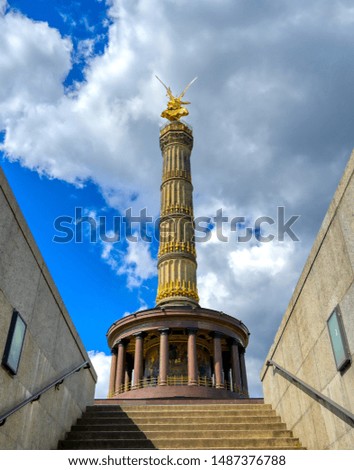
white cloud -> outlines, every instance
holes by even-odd
[[[76,60],[78,61],[82,59],[88,60],[86,59],[93,57],[95,41],[94,39],[87,39],[79,41],[77,48],[77,55]]]
[[[96,372],[98,377],[95,392],[95,398],[107,398],[108,394],[109,382],[110,369],[111,361],[111,356],[108,356],[103,352],[91,350],[88,354]]]
[[[71,40],[61,37],[57,30],[50,28],[46,23],[34,22],[19,14],[10,12],[0,18],[0,61],[1,67],[0,86],[0,126],[8,131],[8,142],[17,148],[16,137],[17,129],[21,116],[24,121],[33,120],[31,127],[35,128],[38,123],[35,119],[39,112],[47,112],[50,106],[57,106],[63,97],[63,87],[62,82],[71,68],[71,61],[70,56],[72,48]],[[15,154],[16,158],[22,155],[25,159],[31,148],[30,142],[26,141],[17,149],[21,152]],[[48,155],[49,159],[53,157]]]
[[[214,271],[210,271],[205,274],[198,275],[198,290],[201,304],[205,307],[210,308],[215,308],[216,303],[220,304],[229,296],[229,292],[224,284],[223,279],[222,273],[218,273],[218,276]]]
[[[150,244],[141,240],[136,241],[128,241],[128,248],[123,260],[123,266],[120,266],[117,272],[122,275],[123,274],[127,275],[128,280],[127,284],[128,288],[139,287],[143,281],[157,275],[156,261],[152,258],[150,250]]]
[[[295,250],[293,243],[284,243],[274,242],[253,244],[238,244],[236,250],[234,241],[220,242],[214,240],[213,242],[208,242],[198,250],[198,262],[199,266],[198,287],[201,305],[211,308],[227,304],[231,301],[236,306],[240,301],[231,294],[234,292],[247,294],[247,290],[252,291],[256,285],[270,281],[288,267]],[[216,263],[212,262],[217,259]]]
[[[135,240],[128,241],[128,246],[126,251],[124,251],[115,244],[108,242],[102,242],[102,249],[101,258],[119,275],[123,275],[127,277],[127,287],[130,288],[140,287],[145,280],[149,279],[157,274],[156,262],[153,258],[150,251],[151,244],[139,239],[136,233],[132,236],[137,239]],[[140,298],[141,309],[146,309],[146,303]]]
[[[340,2],[339,2],[336,9],[335,13],[338,20],[343,23],[346,24],[353,24],[354,22],[354,7],[351,5],[347,5]]]
[[[7,0],[0,0],[0,15],[3,15],[4,14],[6,10],[8,5]]]
[[[293,243],[282,243],[268,242],[239,249],[231,252],[230,255],[229,264],[235,276],[239,275],[243,275],[246,273],[272,277],[278,274],[284,269],[287,264],[287,261],[294,252]]]

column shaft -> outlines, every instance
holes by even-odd
[[[214,364],[215,384],[216,388],[224,388],[223,371],[222,351],[221,344],[221,337],[218,333],[214,333]]]
[[[241,392],[242,390],[242,378],[240,365],[239,346],[237,342],[233,341],[231,348],[232,373],[233,387],[234,391],[237,392]]]
[[[129,384],[130,380],[129,372],[126,368],[124,378],[124,391],[126,392],[130,390]]]
[[[246,369],[245,360],[245,350],[242,348],[240,355],[241,374],[242,380],[242,388],[243,392],[247,397],[248,395],[248,386]]]
[[[134,367],[134,385],[133,383],[134,388],[140,388],[141,384],[141,381],[143,377],[143,356],[144,340],[143,335],[144,334],[140,333],[135,336],[135,344]]]
[[[125,375],[126,351],[126,344],[124,341],[120,341],[118,344],[117,366],[115,389],[118,394],[123,392]]]
[[[163,386],[167,385],[168,364],[169,360],[169,348],[168,333],[168,329],[164,330],[160,330],[160,347],[159,370],[159,385]]]
[[[188,332],[188,385],[198,385],[198,372],[197,355],[197,351],[196,336],[197,330],[191,328]]]
[[[110,374],[109,389],[108,398],[113,397],[115,393],[115,384],[116,380],[117,364],[117,351],[113,349],[112,348],[111,366],[110,370]]]

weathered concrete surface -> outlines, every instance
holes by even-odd
[[[353,152],[324,220],[289,304],[267,357],[267,361],[271,359],[352,413],[354,413],[354,368],[353,364],[343,373],[337,372],[327,327],[327,321],[335,307],[339,305],[341,311],[352,360],[354,349],[354,178],[354,152]],[[308,449],[354,449],[354,429],[289,382],[264,364],[261,375],[263,385],[265,402],[271,404],[294,433]]]
[[[0,170],[0,350],[3,355],[13,309],[17,309],[27,324],[27,330],[19,368],[17,375],[11,376],[4,368],[0,366],[0,415],[4,413],[67,371],[89,358],[44,262],[1,169]],[[43,395],[39,401],[29,404],[7,419],[6,423],[0,429],[0,449],[55,449],[60,439],[93,400],[96,377],[95,370],[82,370],[69,378],[57,390],[53,389]]]

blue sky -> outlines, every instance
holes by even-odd
[[[252,396],[262,395],[259,372],[353,146],[354,60],[354,10],[349,0],[262,0],[195,0],[114,0],[50,1],[0,0],[0,161],[28,223],[84,343],[93,355],[100,377],[100,394],[105,387],[109,362],[105,333],[111,324],[125,314],[153,306],[157,282],[156,265],[157,243],[132,243],[123,239],[117,243],[89,242],[87,225],[82,243],[55,243],[55,220],[61,216],[72,217],[79,206],[85,215],[96,219],[104,215],[110,223],[130,207],[136,216],[144,207],[152,217],[158,217],[161,158],[158,139],[162,110],[166,101],[164,90],[154,77],[156,73],[177,93],[196,75],[199,79],[188,91],[190,114],[187,119],[195,131],[192,164],[196,216],[214,217],[220,207],[228,217],[243,216],[249,223],[261,216],[277,217],[277,206],[284,206],[287,216],[301,216],[294,226],[299,242],[287,238],[261,244],[254,236],[248,243],[239,243],[226,227],[229,243],[218,241],[214,225],[210,241],[197,245],[200,304],[239,317],[252,331],[247,360]]]

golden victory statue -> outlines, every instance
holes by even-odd
[[[183,105],[187,105],[191,102],[182,101],[182,99],[188,89],[195,81],[197,78],[196,76],[185,88],[181,94],[177,97],[173,96],[171,89],[162,82],[159,77],[155,75],[156,77],[165,88],[167,92],[167,96],[170,98],[167,104],[167,109],[161,113],[161,117],[168,119],[170,121],[178,121],[183,117],[188,115],[189,111]]]

